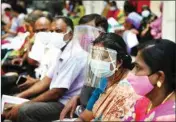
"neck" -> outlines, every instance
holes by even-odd
[[[152,93],[147,95],[147,96],[150,100],[152,104],[152,107],[150,108],[154,108],[161,104],[168,95],[167,93],[166,95],[166,89],[165,91],[164,87],[159,88],[157,87],[153,89]]]
[[[125,78],[125,77],[127,74],[128,70],[123,68],[119,68],[117,72],[114,72],[116,73],[112,76],[108,78],[108,86],[112,86],[113,84],[118,83],[121,79]]]

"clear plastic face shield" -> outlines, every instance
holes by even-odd
[[[117,52],[114,50],[94,45],[96,46],[90,46],[89,51],[88,61],[87,70],[87,79],[85,85],[88,86],[96,88],[99,87],[100,83],[101,80],[105,78],[108,80],[108,79],[112,79],[116,76],[114,76],[116,70],[118,70],[117,65]]]
[[[73,38],[73,45],[79,46],[84,50],[87,52],[88,52],[88,48],[97,37],[102,33],[104,33],[103,29],[100,29],[92,26],[86,25],[78,25],[80,26],[75,26]]]

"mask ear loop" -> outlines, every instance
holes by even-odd
[[[66,35],[73,30],[69,27],[67,27],[67,31],[68,32],[64,33],[64,38],[65,36]],[[70,41],[71,39],[67,40],[66,41],[64,40],[66,43]]]

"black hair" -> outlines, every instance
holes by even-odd
[[[102,27],[104,30],[105,31],[107,32],[108,28],[108,22],[106,18],[98,14],[88,14],[90,15],[86,15],[82,17],[79,21],[79,26],[81,24],[85,24],[93,20],[95,20],[95,26],[98,27]]]
[[[20,5],[16,4],[12,5],[12,10],[20,14],[22,13],[26,14],[27,12],[27,10]]]
[[[111,4],[113,6],[117,7],[116,1],[112,1]]]
[[[124,11],[126,15],[127,15],[132,12],[136,12],[136,7],[127,0],[126,2],[125,0],[124,7]]]
[[[167,92],[171,92],[171,91],[175,90],[175,86],[176,78],[175,80],[176,73],[175,68],[176,70],[176,64],[175,66],[176,58],[176,44],[173,42],[169,40],[165,39],[159,39],[155,40],[152,40],[143,44],[139,45],[138,49],[141,50],[141,55],[144,61],[149,67],[151,71],[151,73],[154,73],[159,71],[163,71],[165,75],[166,84],[165,85]]]
[[[58,16],[56,17],[55,17],[54,21],[59,20],[57,19],[62,19],[67,25],[68,26],[72,29],[72,32],[74,30],[74,26],[73,22],[70,18],[63,16]]]
[[[3,10],[5,11],[11,11],[11,8],[8,8],[8,7]]]
[[[127,47],[125,42],[122,38],[122,37],[116,34],[112,33],[105,33],[103,34],[96,39],[95,40],[93,43],[93,45],[97,44],[98,43],[102,43],[105,48],[113,49],[113,50],[117,51],[117,59],[118,61],[122,60],[123,62],[122,67],[125,68],[130,69],[134,68],[132,66],[132,62],[131,64],[132,60],[131,58],[128,54],[127,51]]]
[[[83,5],[82,0],[78,0],[76,1],[79,5]]]

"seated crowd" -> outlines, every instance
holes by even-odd
[[[153,121],[175,121],[175,79],[176,73],[175,68],[176,50],[176,44],[170,40],[161,38],[161,17],[157,18],[146,5],[142,7],[143,13],[138,13],[133,10],[126,10],[123,19],[119,20],[124,29],[117,29],[109,33],[109,28],[111,24],[108,20],[111,14],[107,18],[97,14],[90,14],[82,16],[79,20],[78,25],[74,25],[73,21],[69,17],[63,16],[57,16],[53,17],[48,13],[38,10],[34,10],[27,14],[24,8],[19,5],[15,5],[10,8],[5,8],[4,13],[8,14],[8,19],[9,23],[2,23],[1,52],[1,97],[4,95],[9,95],[21,98],[28,99],[29,101],[9,107],[7,111],[5,111],[1,114],[1,118],[5,120],[10,120],[14,122],[47,122],[63,120],[68,121]],[[114,6],[113,1],[109,6]]]

